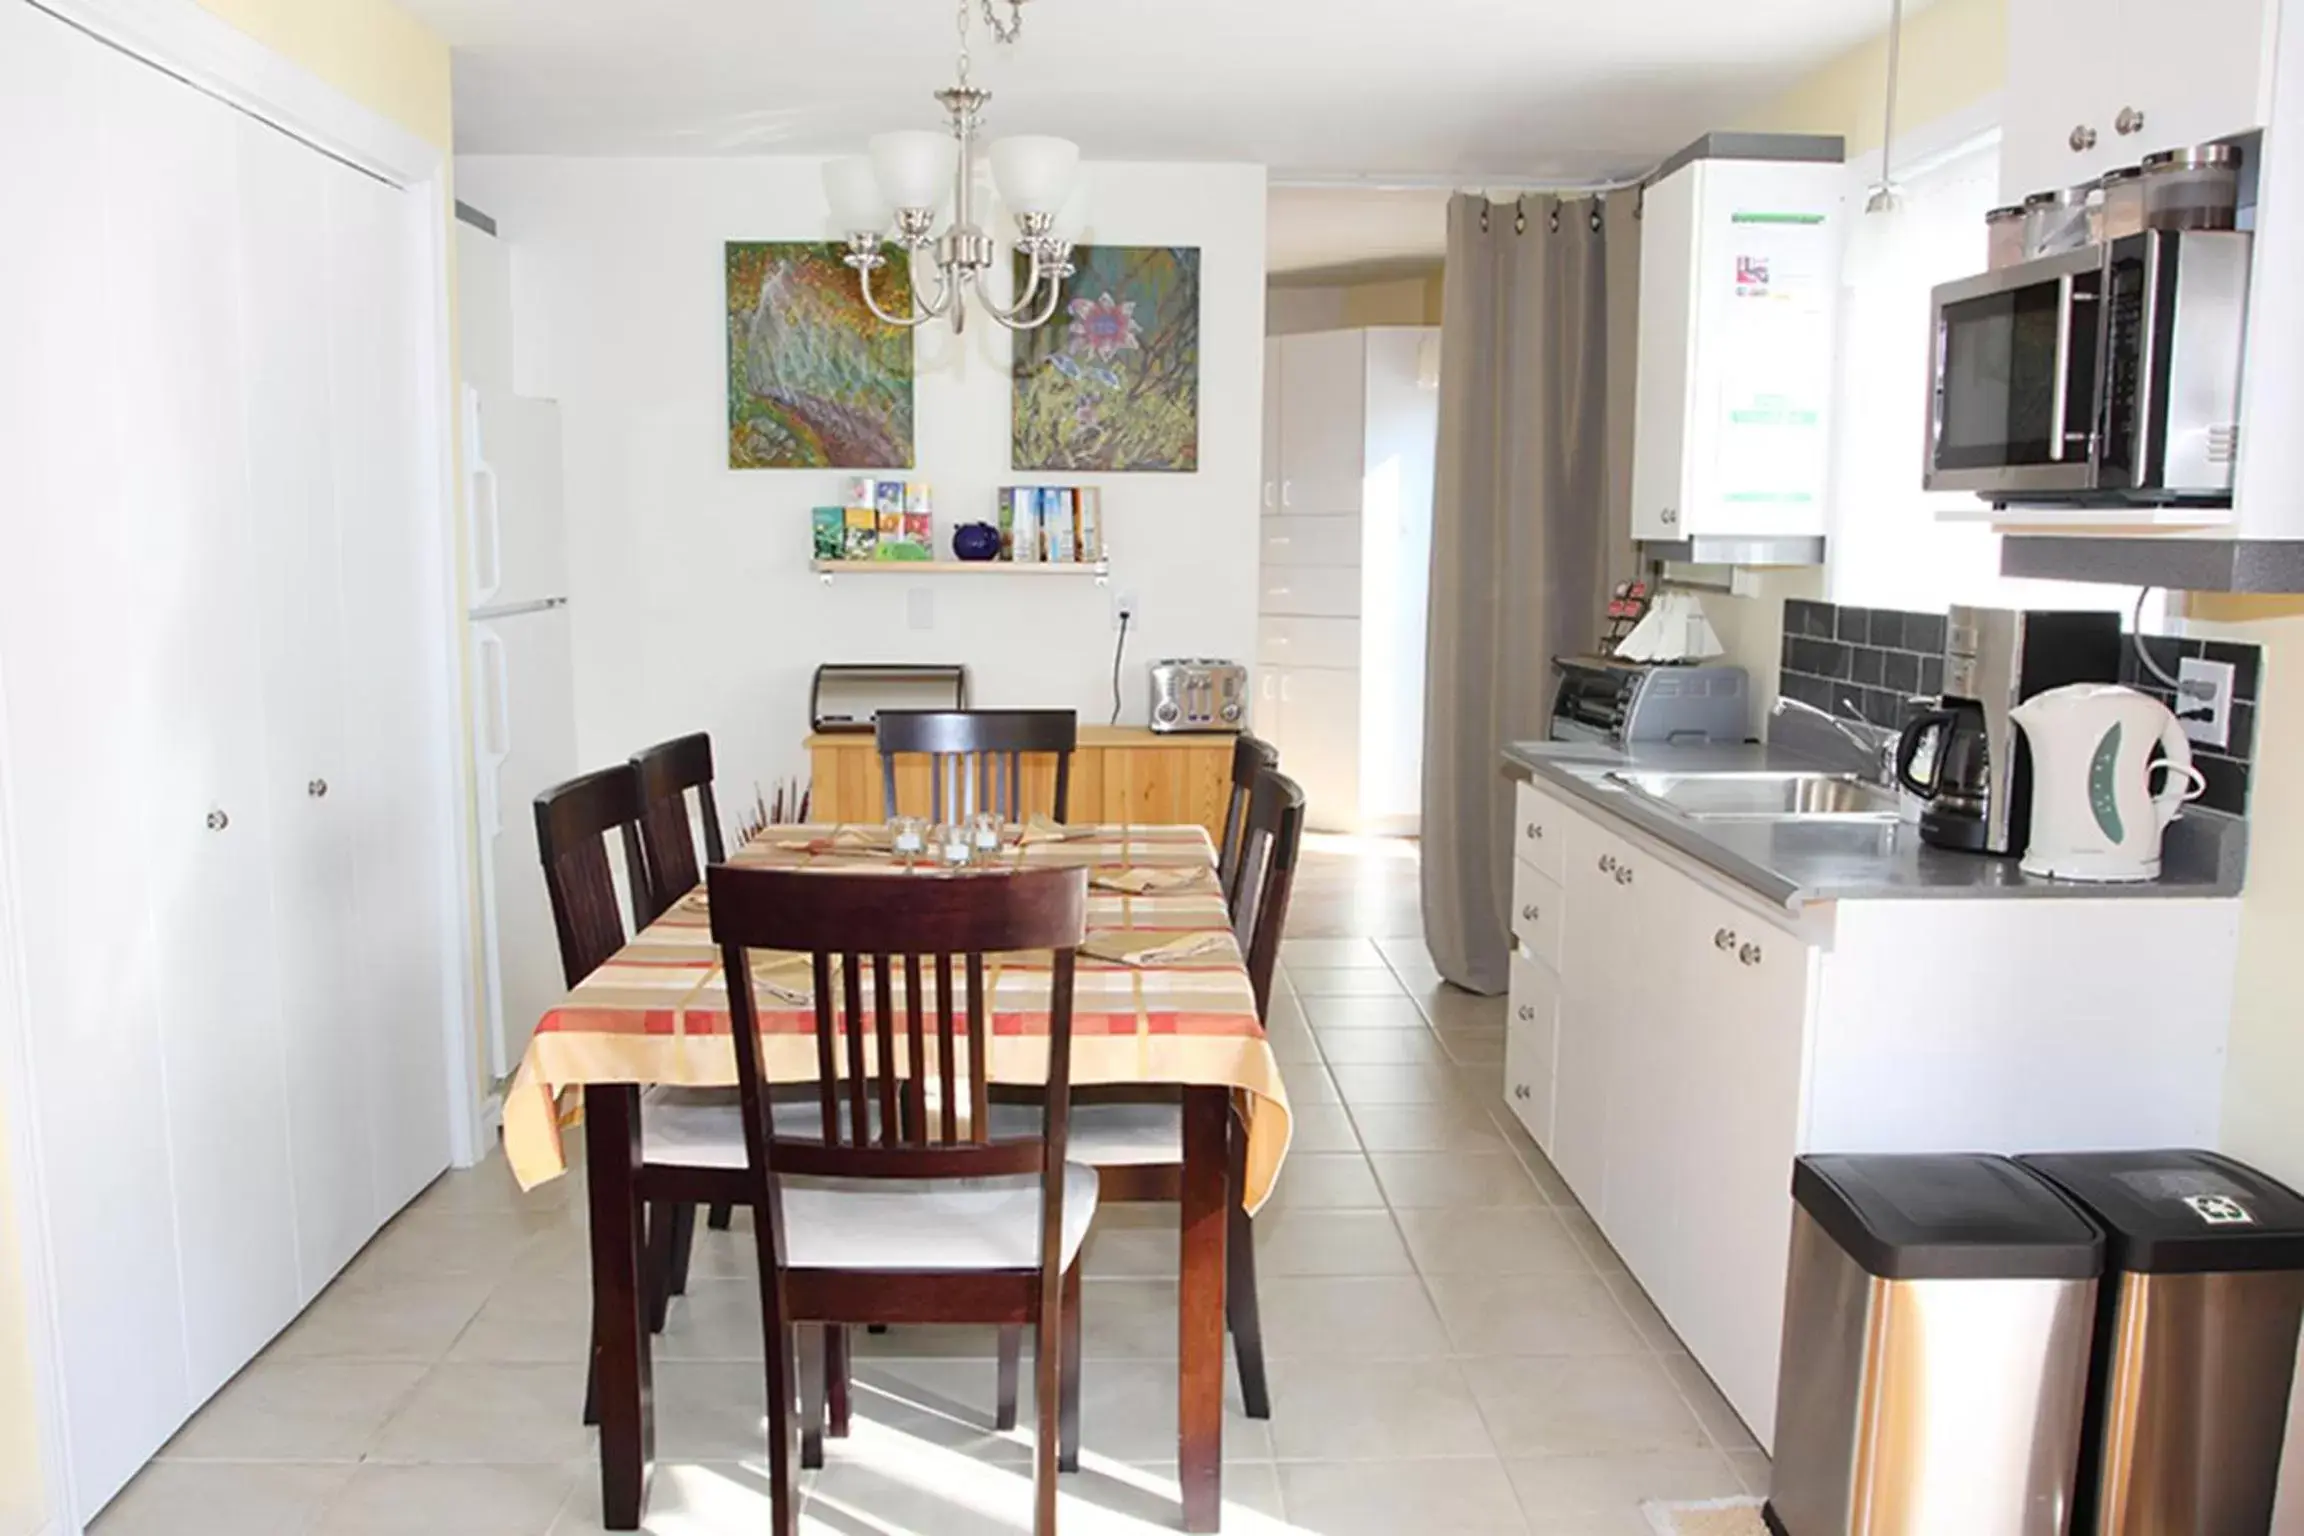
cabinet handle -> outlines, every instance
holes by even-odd
[[[1716,949],[1725,952],[1733,952],[1737,946],[1737,937],[1733,931],[1724,928],[1716,930],[1713,940]]]
[[[2115,124],[2116,133],[2123,136],[2132,135],[2143,131],[2146,123],[2145,113],[2137,109],[2124,106],[2116,117]]]
[[[315,798],[323,798],[329,793],[329,786],[326,780],[322,778],[316,778],[308,782],[307,789],[308,796]]]
[[[1601,872],[1612,873],[1618,868],[1617,863],[1612,855],[1604,854],[1598,858],[1598,867]]]
[[[2070,149],[2076,153],[2084,153],[2094,148],[2098,141],[2097,131],[2093,127],[2083,124],[2074,126],[2068,138]]]
[[[216,808],[207,813],[205,824],[210,831],[223,831],[230,825],[229,816],[222,808]]]
[[[1293,491],[1292,482],[1284,479],[1281,483],[1281,502],[1283,507],[1293,507]]]
[[[1738,952],[1738,958],[1743,965],[1750,966],[1759,965],[1764,953],[1759,945],[1751,943],[1742,944]]]
[[[1540,909],[1533,903],[1522,905],[1521,914],[1524,919],[1531,922],[1539,921],[1540,915]]]
[[[1616,867],[1614,878],[1619,886],[1629,886],[1634,880],[1634,871],[1630,866],[1621,864]]]
[[[1533,1005],[1519,1005],[1518,1016],[1523,1022],[1533,1022],[1535,1015]]]

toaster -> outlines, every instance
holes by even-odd
[[[1158,661],[1150,667],[1150,729],[1159,733],[1204,732],[1239,732],[1246,724],[1247,672],[1245,666],[1224,660],[1175,658]]]

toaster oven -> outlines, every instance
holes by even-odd
[[[1149,728],[1158,733],[1207,732],[1238,732],[1246,726],[1247,675],[1245,666],[1224,660],[1175,658],[1156,662],[1150,668]]]

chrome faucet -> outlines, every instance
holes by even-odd
[[[1795,712],[1826,724],[1874,763],[1877,779],[1883,784],[1893,784],[1895,758],[1901,730],[1877,725],[1865,717],[1854,702],[1843,697],[1840,702],[1853,715],[1852,720],[1787,695],[1779,695],[1772,710],[1773,717]]]

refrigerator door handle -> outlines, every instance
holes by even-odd
[[[477,607],[489,603],[501,589],[503,581],[502,524],[499,481],[494,467],[483,462],[473,464],[470,475],[473,589],[468,598],[469,606]],[[484,546],[486,555],[484,563],[481,557]]]
[[[475,631],[476,646],[481,654],[482,706],[477,728],[480,762],[480,785],[485,804],[484,824],[490,837],[502,832],[498,785],[499,771],[511,752],[508,663],[503,639],[494,630],[482,626]]]

